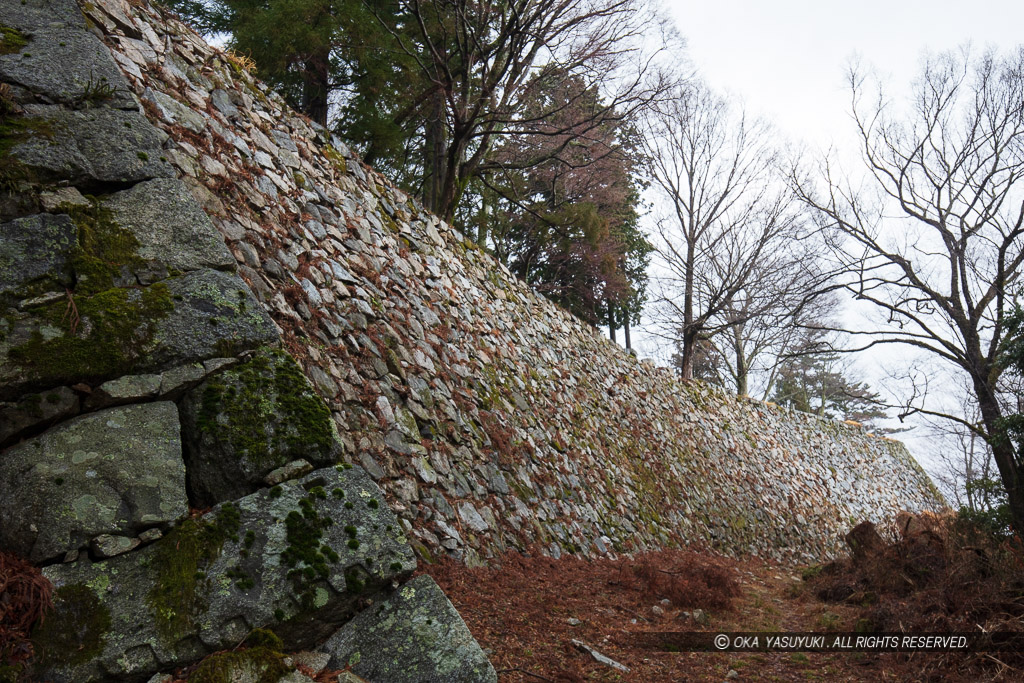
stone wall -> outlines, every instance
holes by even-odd
[[[310,682],[281,651],[324,646],[320,667],[360,660],[355,673],[388,669],[391,682],[456,679],[493,682],[496,673],[454,609],[428,576],[405,583],[417,565],[416,557],[382,491],[363,470],[342,461],[344,449],[328,406],[281,343],[281,330],[242,279],[222,237],[169,160],[178,146],[148,121],[95,25],[73,0],[25,0],[0,4],[0,550],[36,562],[54,585],[54,608],[31,635],[35,653],[31,673],[5,660],[12,650],[0,651],[0,680],[139,681],[212,655],[203,665],[223,679]],[[392,650],[415,655],[399,666],[386,654]],[[113,4],[111,16],[130,32],[132,26]],[[399,625],[384,642],[380,620]]]
[[[283,340],[330,407],[349,462],[361,465],[381,485],[418,553],[426,559],[446,553],[470,563],[533,545],[554,556],[567,552],[593,554],[703,541],[723,551],[809,561],[831,556],[841,548],[840,534],[856,520],[888,521],[898,510],[941,509],[945,502],[900,443],[866,434],[863,429],[724,394],[699,383],[679,383],[667,371],[637,360],[525,286],[480,249],[363,164],[342,142],[291,110],[245,69],[241,60],[206,44],[187,28],[145,2],[100,0],[83,6],[152,121],[167,137],[162,152],[210,216],[238,264],[238,271],[282,332]]]

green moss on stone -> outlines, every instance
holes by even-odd
[[[11,349],[10,358],[23,367],[30,369],[34,375],[56,383],[67,383],[123,374],[133,369],[151,342],[156,330],[156,323],[174,309],[168,287],[161,282],[142,289],[110,289],[90,295],[73,297],[73,308],[69,302],[59,302],[34,308],[31,312],[53,329],[63,333],[51,337],[36,329],[26,344]],[[79,320],[72,322],[72,309]]]
[[[326,145],[323,150],[324,155],[335,167],[340,173],[344,174],[348,173],[346,160],[342,154],[331,145]]]
[[[20,183],[32,180],[32,176],[27,167],[10,152],[14,147],[34,137],[52,138],[53,132],[50,123],[39,118],[10,115],[6,110],[9,106],[0,101],[0,192],[13,193],[18,190]]]
[[[264,646],[241,650],[217,653],[203,660],[189,678],[190,683],[230,683],[241,679],[241,672],[248,672],[247,680],[256,683],[275,683],[291,671],[285,662],[285,656],[278,650]]]
[[[262,468],[278,466],[312,451],[322,453],[330,452],[334,440],[329,407],[312,389],[294,360],[285,351],[273,350],[258,355],[229,372],[230,381],[208,382],[201,398],[201,408],[197,417],[197,427],[201,431],[228,442],[235,453]]]
[[[238,510],[229,504],[222,507],[213,523],[203,520],[187,520],[161,540],[153,560],[157,573],[156,583],[148,595],[149,602],[159,634],[169,642],[173,642],[185,635],[194,627],[196,620],[207,608],[204,595],[210,583],[204,570],[220,553],[225,542],[233,537],[237,543]]]
[[[91,197],[88,205],[62,205],[58,210],[70,216],[78,229],[78,245],[71,261],[76,277],[75,293],[82,294],[98,292],[114,287],[116,279],[145,264],[137,254],[140,244],[133,232],[118,225],[109,209],[101,204],[96,198]]]
[[[0,55],[11,54],[19,52],[28,44],[28,37],[20,31],[14,28],[0,23]]]
[[[316,583],[328,577],[330,573],[328,562],[338,562],[339,556],[333,550],[321,542],[325,529],[333,523],[332,519],[318,515],[310,498],[301,498],[299,502],[299,509],[289,512],[285,520],[287,546],[281,555],[281,560],[289,569],[288,578],[292,581],[295,593],[304,609],[314,609],[314,604]]]
[[[48,670],[55,667],[77,666],[97,657],[102,653],[111,625],[110,612],[92,589],[83,584],[71,584],[55,590],[53,610],[33,632],[32,639],[38,658],[38,665],[41,670]]]

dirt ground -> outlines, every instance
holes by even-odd
[[[606,560],[525,558],[513,553],[502,558],[500,567],[467,569],[452,562],[425,567],[447,593],[477,639],[488,652],[502,683],[548,681],[813,681],[1021,680],[1019,671],[1002,669],[993,661],[981,679],[976,668],[969,674],[956,673],[941,656],[929,653],[770,653],[658,652],[637,642],[637,634],[648,631],[756,632],[851,632],[864,611],[857,604],[823,602],[802,578],[804,568],[784,566],[756,559],[733,560],[703,552],[665,551],[632,559]],[[578,639],[628,669],[628,673],[598,662],[572,644]]]

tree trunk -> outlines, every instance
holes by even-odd
[[[1018,534],[1024,535],[1024,488],[1019,464],[1017,460],[1014,447],[1002,424],[1002,415],[994,391],[982,380],[974,378],[974,387],[981,415],[996,464],[1003,484],[1006,490],[1014,528]]]
[[[425,126],[425,136],[423,169],[425,174],[423,193],[424,203],[429,210],[443,218],[448,218],[442,214],[443,205],[442,195],[446,181],[446,166],[447,146],[445,120],[445,104],[443,92],[439,90],[433,95]]]
[[[608,311],[608,317],[609,337],[612,342],[616,342],[616,325],[613,305],[611,301],[607,301]]]
[[[737,395],[742,397],[748,395],[749,369],[743,344],[743,324],[735,324],[732,329],[734,350],[736,361],[736,385]]]
[[[693,376],[693,358],[696,345],[697,335],[686,329],[683,334],[683,343],[680,373],[681,378],[685,380],[690,380]]]
[[[321,51],[305,62],[303,66],[303,85],[301,109],[311,120],[325,127],[327,127],[329,98],[329,51]]]
[[[627,315],[624,320],[624,327],[623,325],[625,347],[627,351],[632,349],[631,344],[630,327],[629,316]]]

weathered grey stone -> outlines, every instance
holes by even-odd
[[[238,116],[239,112],[238,108],[233,104],[228,93],[225,90],[217,88],[211,92],[211,101],[214,107],[220,111],[225,117],[230,118]]]
[[[23,299],[48,291],[56,290],[62,292],[73,283],[69,260],[77,243],[77,228],[67,215],[40,214],[17,219],[7,223],[0,223],[0,297],[5,295]]]
[[[255,299],[243,281],[235,275],[209,270],[200,270],[165,282],[175,304],[173,312],[158,322],[155,338],[158,348],[150,357],[147,364],[164,366],[233,355],[278,341],[277,329],[268,315]]]
[[[277,683],[313,683],[313,679],[297,671],[293,671],[279,679]]]
[[[78,106],[100,106],[127,109],[137,109],[137,105],[130,93],[128,85],[107,49],[96,36],[79,28],[56,27],[35,30],[30,33],[28,44],[19,52],[0,56],[0,81],[18,85],[51,101]]]
[[[35,678],[59,683],[107,680],[143,681],[154,672],[189,663],[210,652],[236,646],[255,628],[271,627],[289,649],[306,649],[321,641],[352,616],[360,600],[371,597],[392,581],[408,575],[415,567],[415,558],[393,513],[387,508],[381,491],[362,470],[329,467],[271,490],[264,490],[215,509],[198,520],[189,520],[155,543],[109,560],[47,567],[43,572],[55,584],[57,605],[35,640],[40,658]],[[55,634],[69,631],[71,635],[54,647]]]
[[[160,381],[159,394],[175,400],[185,391],[202,381],[209,373],[203,363],[192,363],[170,369],[160,375]]]
[[[349,666],[357,675],[372,681],[387,681],[391,683],[433,683],[497,681],[496,673],[487,658],[450,602],[430,576],[422,575],[404,584],[387,599],[364,610],[332,636],[321,648],[331,654],[330,666],[339,669]]]
[[[139,243],[138,256],[147,262],[148,272],[139,279],[144,285],[172,274],[207,268],[232,271],[235,266],[235,261],[208,217],[181,181],[175,178],[158,178],[136,184],[130,189],[112,195],[102,203],[113,212],[113,218],[120,227],[131,231]]]
[[[93,410],[142,401],[156,397],[159,393],[161,382],[161,376],[153,374],[145,374],[141,375],[130,375],[115,379],[104,383],[92,392],[85,401],[86,409]]]
[[[319,675],[328,665],[330,658],[329,654],[321,652],[305,651],[294,653],[291,657],[296,666],[301,666],[310,670],[313,675]]]
[[[310,463],[303,459],[299,459],[274,470],[267,474],[264,481],[268,486],[273,486],[297,477],[306,474],[314,469]]]
[[[630,668],[608,657],[580,640],[572,639],[571,642],[574,647],[590,655],[595,661],[625,673],[630,673]]]
[[[75,418],[41,435],[8,449],[0,460],[0,546],[38,562],[55,559],[101,534],[133,535],[151,526],[169,523],[188,514],[177,411],[173,403],[161,402],[143,405],[115,408]]]
[[[99,559],[105,559],[129,552],[139,546],[141,542],[139,538],[135,538],[115,535],[104,534],[92,539],[89,544],[90,550],[93,556]]]
[[[52,390],[36,394],[24,395],[11,404],[0,404],[0,446],[6,445],[25,433],[43,428],[61,420],[76,415],[79,410],[79,400],[77,394],[67,387],[58,387]]]
[[[340,446],[330,411],[303,375],[301,369],[286,352],[264,348],[246,361],[223,372],[189,392],[181,402],[184,448],[190,487],[195,503],[206,506],[245,495],[262,486],[268,474],[297,460],[302,460],[320,467],[337,462]]]
[[[29,139],[12,147],[11,154],[31,169],[43,180],[57,181],[64,180],[86,187],[91,183],[129,183],[159,177],[171,177],[174,173],[172,167],[161,159],[163,142],[167,136],[156,129],[138,112],[104,108],[81,110],[69,110],[59,106],[31,105],[25,107],[26,115],[40,122],[40,130]]]
[[[206,118],[167,94],[147,88],[142,96],[143,99],[152,103],[160,114],[162,119],[170,123],[178,124],[195,133],[202,133],[206,126]]]
[[[149,543],[158,540],[163,536],[163,532],[156,528],[152,528],[141,533],[138,537],[139,541],[143,543]]]
[[[75,295],[76,310],[80,318],[76,323],[66,313],[68,306],[61,301],[0,318],[0,400],[8,400],[26,391],[75,382],[99,383],[130,373],[157,371],[230,355],[277,341],[277,329],[238,276],[204,269],[141,288],[114,289],[91,295]]]
[[[39,197],[40,203],[44,211],[51,212],[56,212],[58,208],[67,205],[77,207],[87,207],[91,203],[74,187],[68,187],[61,187],[41,192]]]
[[[57,26],[68,26],[85,29],[85,23],[84,18],[75,0],[12,0],[12,1],[0,3],[0,23],[24,31],[28,31]]]
[[[458,514],[463,523],[473,530],[480,533],[485,532],[489,529],[489,526],[479,513],[468,500],[458,506]]]

